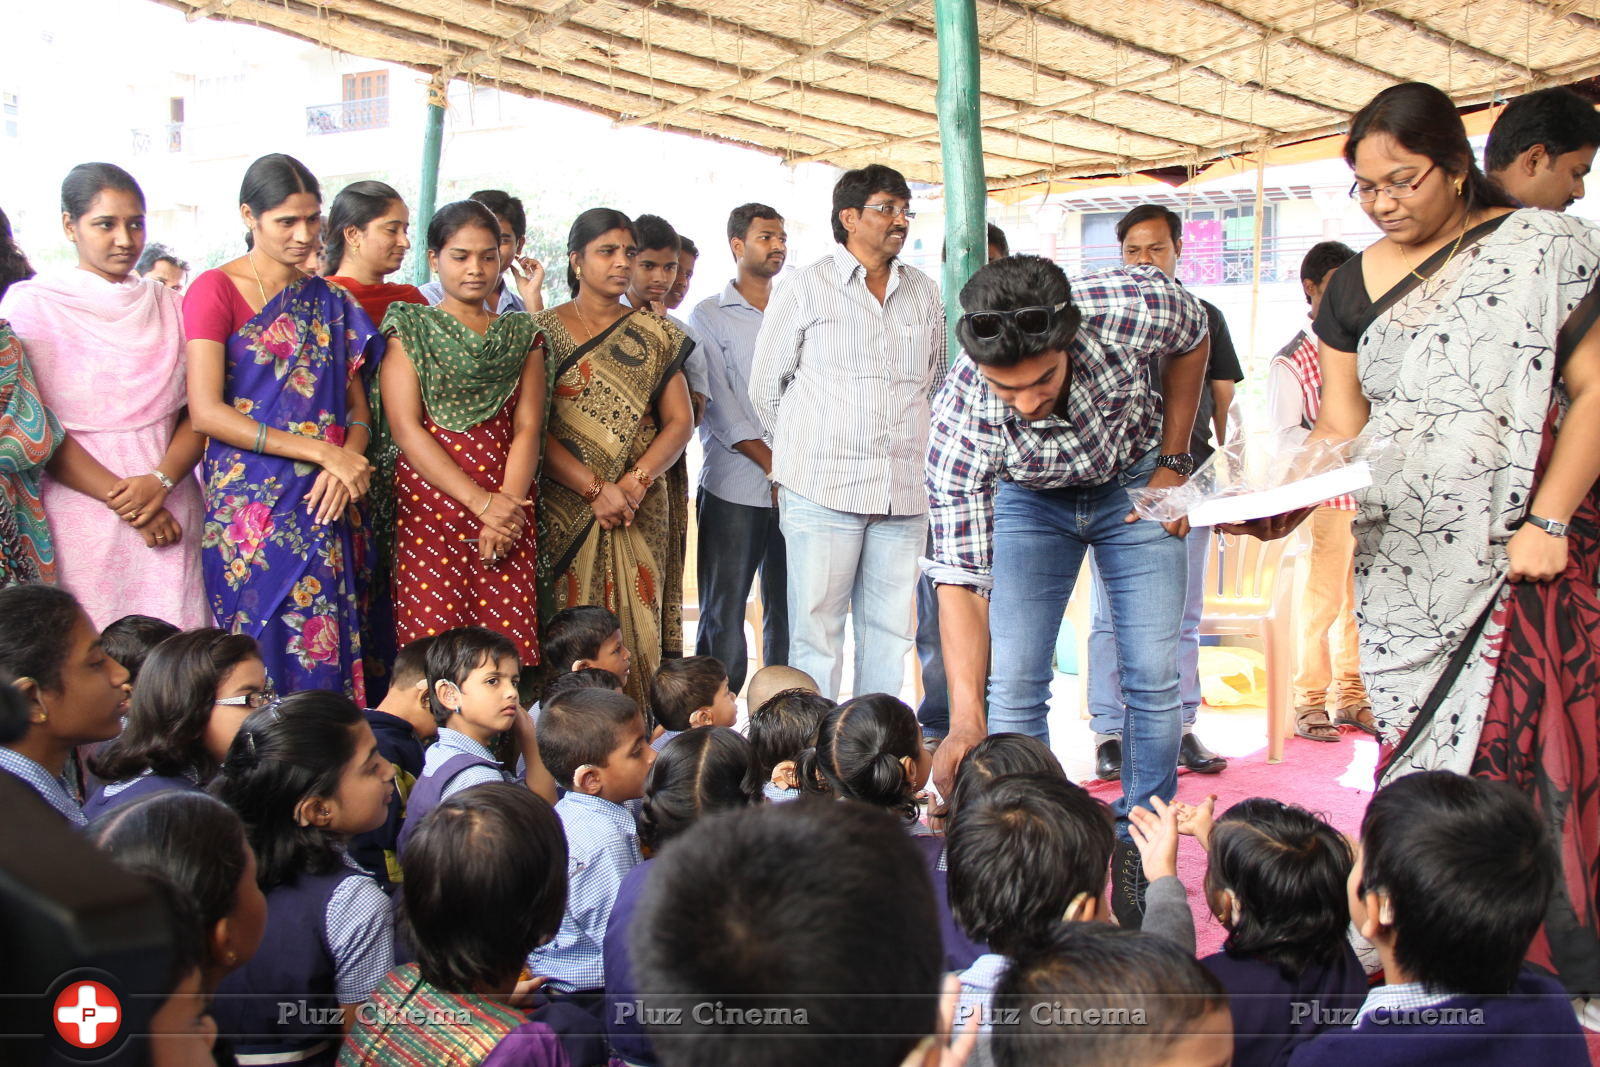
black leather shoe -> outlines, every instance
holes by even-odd
[[[1194,773],[1207,774],[1218,774],[1228,766],[1228,760],[1207,748],[1193,732],[1183,734],[1180,746],[1179,765]]]
[[[1119,838],[1116,843],[1113,859],[1112,909],[1120,926],[1127,929],[1137,930],[1141,928],[1144,915],[1148,882],[1138,848],[1130,841],[1124,841]]]
[[[1108,781],[1120,780],[1121,774],[1122,756],[1120,738],[1111,737],[1099,745],[1096,750],[1095,773],[1098,779]]]

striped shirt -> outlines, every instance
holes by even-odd
[[[828,256],[804,268],[773,294],[758,336],[750,378],[750,398],[774,452],[774,480],[813,503],[841,512],[871,515],[920,515],[929,505],[921,480],[931,400],[946,372],[946,324],[940,294],[931,278],[901,261],[893,263],[882,305],[867,288],[865,267],[841,244]]]
[[[326,944],[335,963],[335,995],[340,1004],[364,1003],[395,963],[393,903],[374,878],[346,854],[342,861],[352,870],[360,873],[360,877],[346,877],[334,890],[329,899],[324,918]]]
[[[421,779],[436,773],[450,759],[461,754],[470,754],[494,762],[496,767],[472,766],[457,772],[439,793],[441,802],[463,790],[477,785],[516,780],[499,767],[498,760],[488,748],[469,736],[453,729],[441,727],[435,741],[426,751]]]
[[[1320,413],[1323,380],[1317,341],[1302,329],[1294,339],[1274,356],[1269,366],[1269,410],[1273,412],[1279,424],[1273,428],[1280,433],[1298,427],[1304,430],[1312,429]],[[1352,511],[1357,509],[1353,495],[1345,494],[1327,501],[1322,506]],[[1297,408],[1300,416],[1285,426],[1286,417],[1281,413]]]
[[[568,841],[568,896],[562,923],[554,939],[534,949],[527,961],[533,973],[547,977],[552,989],[563,992],[598,990],[605,985],[603,946],[611,911],[624,878],[642,859],[635,820],[625,807],[598,797],[569,791],[555,806]]]
[[[765,439],[764,430],[750,401],[750,374],[755,346],[764,314],[749,303],[731,281],[720,296],[707,298],[695,307],[690,319],[704,346],[707,364],[710,402],[699,430],[704,458],[700,478],[700,487],[721,500],[750,507],[772,508],[771,485],[760,465],[734,447],[740,442]]]
[[[40,764],[8,747],[0,746],[0,771],[11,774],[37,793],[44,801],[76,827],[86,826],[87,821],[82,809],[82,804],[66,774],[53,775]]]
[[[1033,491],[1101,485],[1160,443],[1164,408],[1157,380],[1158,360],[1194,350],[1207,335],[1207,316],[1199,301],[1154,266],[1110,268],[1074,282],[1071,296],[1083,319],[1070,348],[1065,411],[1029,423],[992,393],[976,365],[963,354],[935,402],[926,469],[932,548],[923,568],[935,583],[962,585],[986,594],[992,586],[993,520],[995,487],[1001,478]]]

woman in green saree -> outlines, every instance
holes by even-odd
[[[579,215],[568,238],[570,302],[535,315],[535,325],[547,340],[551,394],[538,512],[542,584],[548,612],[580,605],[602,605],[617,615],[634,665],[624,687],[644,708],[649,684],[662,657],[682,655],[682,511],[672,508],[665,474],[682,453],[693,430],[692,408],[682,366],[693,344],[675,325],[647,310],[632,309],[619,302],[631,279],[636,243],[631,220],[616,210],[595,207]]]

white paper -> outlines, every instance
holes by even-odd
[[[1187,514],[1192,527],[1201,527],[1243,522],[1276,515],[1320,504],[1335,497],[1369,487],[1372,481],[1370,468],[1366,460],[1358,460],[1340,468],[1272,488],[1239,495],[1206,500],[1191,509]]]

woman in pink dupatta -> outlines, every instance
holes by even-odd
[[[27,353],[45,403],[69,433],[48,467],[41,496],[54,537],[59,583],[75,595],[98,629],[131,612],[157,617],[187,630],[209,624],[200,566],[201,498],[194,472],[204,441],[189,428],[180,296],[158,283],[139,279],[133,272],[145,243],[143,194],[132,177],[117,166],[95,163],[74,167],[62,185],[63,227],[77,248],[79,265],[10,286],[0,307]]]

